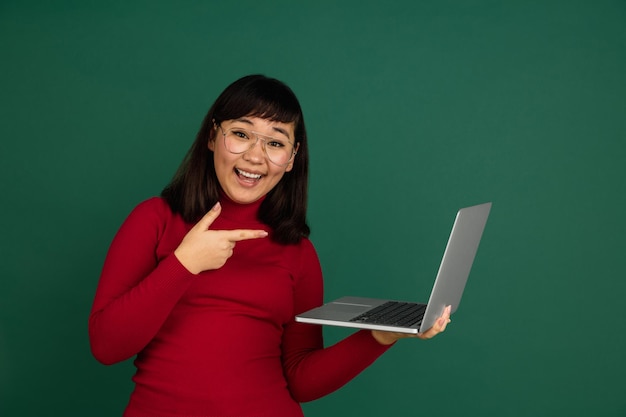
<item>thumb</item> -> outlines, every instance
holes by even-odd
[[[196,228],[203,231],[208,230],[211,225],[221,212],[221,206],[218,201],[199,221],[194,228]]]

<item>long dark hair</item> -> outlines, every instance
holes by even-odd
[[[308,155],[307,138],[302,111],[299,102],[291,89],[281,81],[261,75],[249,75],[234,82],[225,89],[210,108],[192,145],[170,183],[163,190],[161,195],[168,203],[172,211],[179,214],[187,223],[195,223],[219,200],[220,187],[215,170],[213,152],[208,149],[208,142],[215,139],[216,132],[214,127],[224,121],[246,116],[262,118],[285,123],[295,123],[295,139],[299,146],[292,168],[267,195],[260,207],[258,214],[259,220],[273,228],[272,239],[280,244],[293,244],[308,236],[310,232],[306,219],[308,184]]]

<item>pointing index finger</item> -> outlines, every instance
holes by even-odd
[[[240,229],[234,230],[229,231],[228,235],[228,239],[233,242],[261,238],[269,236],[267,231],[261,230]]]

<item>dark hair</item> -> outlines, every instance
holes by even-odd
[[[308,236],[310,232],[306,219],[308,180],[308,156],[307,137],[301,107],[293,91],[281,81],[261,75],[250,75],[239,79],[228,86],[216,100],[206,115],[195,141],[190,148],[172,180],[163,190],[161,195],[168,203],[172,211],[179,214],[187,223],[195,223],[219,200],[220,187],[215,170],[213,152],[208,149],[208,142],[214,139],[215,131],[214,127],[224,121],[246,116],[262,118],[285,123],[294,123],[295,131],[295,139],[299,146],[291,171],[285,173],[279,182],[267,195],[260,207],[258,214],[259,220],[272,228],[271,239],[282,244],[293,244]]]

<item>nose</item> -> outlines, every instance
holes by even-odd
[[[265,160],[264,147],[264,140],[258,136],[256,136],[256,139],[252,145],[243,155],[244,159],[254,163],[261,163]]]

